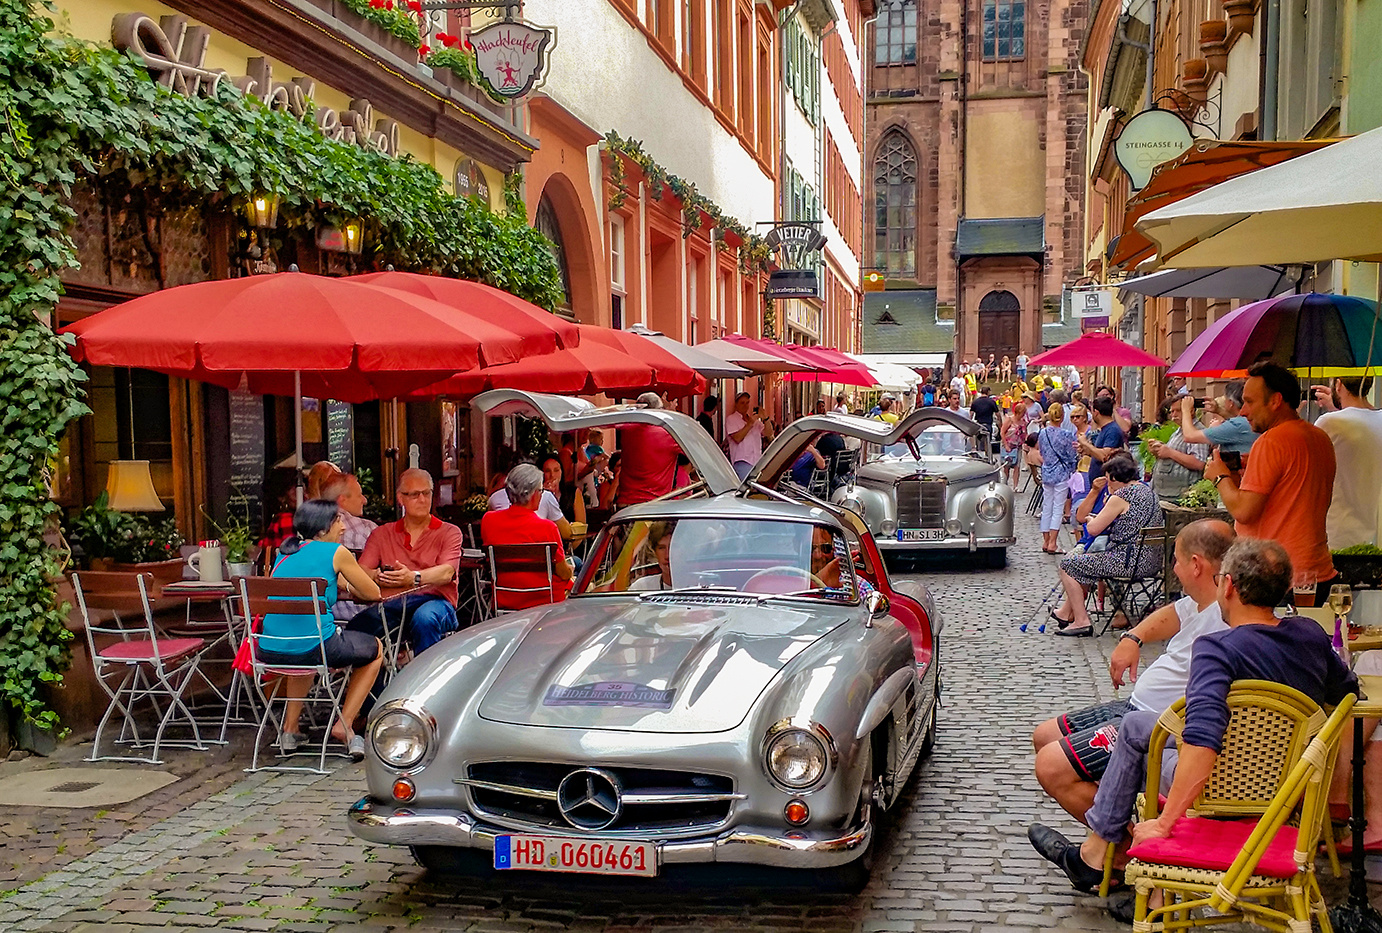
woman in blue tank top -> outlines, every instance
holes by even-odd
[[[344,526],[336,502],[329,500],[308,500],[298,507],[293,520],[294,534],[282,543],[280,559],[272,571],[273,578],[321,578],[326,580],[325,607],[320,630],[314,615],[266,614],[258,641],[259,658],[266,663],[289,666],[321,664],[323,653],[330,668],[352,668],[338,721],[331,724],[331,736],[344,744],[353,760],[363,760],[365,750],[364,737],[353,733],[352,725],[383,663],[380,639],[363,632],[337,630],[328,610],[337,600],[339,579],[356,597],[371,601],[380,599],[379,588],[340,541]],[[293,752],[303,737],[298,733],[302,702],[314,679],[313,675],[286,677],[286,704],[280,748],[285,752]]]

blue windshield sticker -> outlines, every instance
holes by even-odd
[[[660,690],[641,684],[622,682],[600,682],[592,684],[565,687],[557,685],[550,687],[544,700],[545,706],[587,706],[591,707],[614,706],[659,709],[670,708],[675,690]]]

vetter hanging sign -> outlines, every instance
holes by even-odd
[[[511,99],[523,97],[540,84],[545,74],[551,49],[555,43],[555,29],[538,27],[519,21],[506,21],[497,23],[470,34],[469,43],[475,53],[478,70],[498,95]]]
[[[826,241],[817,224],[802,222],[777,223],[764,239],[768,247],[776,250],[783,268],[771,273],[764,295],[771,298],[804,297],[810,298],[819,297],[819,286],[811,255],[824,247]]]
[[[1120,166],[1128,174],[1133,190],[1139,190],[1147,184],[1156,166],[1175,158],[1190,148],[1194,140],[1189,128],[1183,119],[1172,111],[1153,109],[1137,114],[1125,125],[1114,143],[1114,155]]]

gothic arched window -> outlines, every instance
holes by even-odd
[[[918,16],[916,0],[884,0],[879,4],[875,27],[875,63],[880,65],[893,64],[915,64],[917,57],[916,43]]]
[[[917,187],[917,160],[914,148],[901,133],[893,132],[884,138],[877,151],[874,164],[875,227],[875,264],[891,276],[914,276],[916,271]]]

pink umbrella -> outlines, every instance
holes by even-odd
[[[878,382],[865,365],[833,349],[821,347],[803,347],[789,344],[787,348],[798,356],[824,367],[825,371],[816,373],[804,372],[784,374],[784,381],[793,382],[824,382],[873,388],[877,386]]]
[[[1068,343],[1045,352],[1031,359],[1029,365],[1035,367],[1058,365],[1084,367],[1108,366],[1145,367],[1164,367],[1168,365],[1164,360],[1146,351],[1128,344],[1109,334],[1091,331]]]

